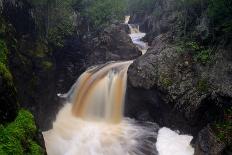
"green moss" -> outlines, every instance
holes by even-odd
[[[175,47],[175,48],[178,53],[184,53],[185,50],[183,46],[179,45]]]
[[[8,60],[8,53],[9,53],[5,42],[4,41],[0,39],[0,75],[3,76],[3,79],[8,82],[6,83],[9,85],[13,85],[13,79],[11,73],[8,68],[7,66]]]
[[[176,42],[176,47],[175,47],[177,52],[179,53],[183,53],[186,52],[191,53],[191,54],[193,57],[195,62],[198,62],[202,64],[206,64],[210,62],[212,58],[212,50],[207,47],[201,46],[198,42],[194,41],[180,41]]]
[[[1,16],[0,19],[0,34],[4,34],[6,31],[6,25],[4,20]]]
[[[0,40],[0,62],[4,64],[7,64],[8,60],[7,55],[8,57],[8,50],[6,44],[3,40]]]
[[[200,46],[197,42],[193,41],[188,41],[190,42],[186,42],[185,45],[186,48],[197,51],[201,49],[203,47],[200,47]]]
[[[165,87],[167,88],[168,87],[172,85],[173,83],[172,79],[167,75],[161,74],[160,79],[161,84]]]
[[[3,78],[7,83],[7,84],[12,86],[13,84],[13,78],[11,73],[7,67],[6,66],[6,65],[0,62],[0,75],[4,77]]]
[[[220,121],[221,122],[216,122],[213,126],[215,132],[218,139],[218,140],[222,141],[227,145],[230,147],[232,147],[232,108],[225,110],[224,115],[224,120]]]
[[[53,65],[51,61],[44,61],[43,60],[42,65],[45,70],[51,70],[53,67]]]
[[[203,92],[207,92],[209,88],[209,85],[207,80],[205,79],[200,79],[197,83],[196,89],[198,90],[196,91],[203,93]]]
[[[211,58],[211,50],[207,49],[208,50],[203,50],[199,52],[195,55],[195,60],[203,64],[206,64],[210,62]]]
[[[34,119],[31,113],[25,110],[20,110],[20,111],[15,121],[9,124],[4,128],[3,127],[0,131],[0,153],[8,155],[23,155],[27,154],[34,155],[40,155],[43,153],[41,148],[34,142],[33,143],[32,138],[36,132],[36,128],[35,124]]]
[[[39,145],[35,142],[34,141],[30,141],[29,145],[30,143],[29,152],[31,152],[27,155],[41,155],[43,151]]]
[[[48,48],[47,45],[39,41],[36,43],[36,48],[34,52],[33,50],[33,54],[37,57],[40,57],[41,58],[46,56],[48,52]]]

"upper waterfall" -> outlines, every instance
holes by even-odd
[[[128,24],[129,20],[130,20],[130,16],[125,16],[125,24],[127,24],[130,30],[130,34],[129,35],[131,38],[133,43],[139,48],[143,55],[144,54],[147,52],[147,51],[149,47],[147,42],[145,42],[142,40],[146,35],[147,34],[140,31],[140,26],[137,24]]]

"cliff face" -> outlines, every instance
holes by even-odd
[[[40,129],[44,130],[50,128],[55,117],[63,102],[57,97],[57,93],[66,93],[82,72],[83,73],[90,66],[104,63],[108,61],[125,60],[131,60],[141,55],[141,53],[132,43],[126,32],[125,25],[115,24],[99,32],[82,31],[80,28],[81,23],[75,23],[80,21],[81,16],[72,16],[71,7],[61,11],[68,11],[59,17],[63,21],[59,21],[56,26],[55,20],[46,19],[53,16],[54,10],[46,11],[40,1],[35,4],[29,1],[16,1],[1,1],[1,20],[5,21],[1,29],[1,38],[6,44],[4,44],[9,51],[6,64],[12,85],[6,85],[4,76],[0,78],[2,87],[0,87],[1,99],[3,106],[0,113],[4,115],[0,120],[14,120],[18,109],[18,104],[22,107],[30,110],[33,114]],[[73,26],[61,27],[60,22],[73,23]],[[70,30],[76,26],[76,32]],[[67,12],[71,16],[66,18]],[[62,32],[56,30],[62,28]],[[73,21],[65,21],[69,19]],[[5,96],[6,93],[10,95]],[[48,30],[48,24],[50,25]]]
[[[140,18],[132,17],[132,22],[139,22],[144,31],[148,33],[144,39],[149,42],[150,48],[147,53],[136,60],[131,66],[128,71],[129,81],[128,99],[126,109],[126,115],[141,119],[149,119],[162,125],[181,130],[186,133],[191,133],[197,138],[198,136],[196,154],[222,154],[226,146],[231,147],[231,134],[229,134],[231,125],[231,119],[226,118],[231,116],[230,110],[232,106],[232,96],[231,92],[232,88],[231,70],[232,66],[231,44],[224,40],[216,41],[222,33],[213,39],[212,26],[207,13],[207,1],[197,4],[193,4],[187,10],[186,7],[179,7],[175,0],[166,0],[157,2],[156,10],[151,14],[144,13],[144,18]],[[222,123],[227,124],[225,129],[214,127]],[[225,133],[226,140],[220,138],[220,130]],[[133,93],[142,94],[140,98],[137,94],[136,100],[133,99]],[[143,112],[139,111],[140,107],[143,107]],[[209,123],[209,128],[201,130],[208,125]],[[203,134],[208,136],[204,138]],[[132,16],[137,16],[136,13]]]

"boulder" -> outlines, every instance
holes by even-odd
[[[126,94],[129,96],[135,96],[136,99],[141,97],[137,95],[140,93],[143,98],[137,107],[145,107],[143,111],[148,111],[148,117],[153,117],[153,121],[157,121],[164,125],[172,126],[176,124],[179,120],[183,120],[183,127],[179,126],[180,128],[185,129],[185,123],[186,125],[187,132],[196,135],[207,123],[212,122],[217,118],[223,117],[223,110],[232,106],[232,96],[231,92],[232,88],[231,71],[232,63],[229,50],[220,50],[214,57],[214,62],[204,65],[195,61],[192,55],[187,52],[182,53],[177,50],[178,49],[177,45],[171,42],[171,38],[169,34],[161,34],[153,42],[151,47],[146,54],[135,60],[133,64],[129,67],[128,76],[129,89],[139,90],[144,90],[148,92],[142,96],[142,92],[135,94],[128,94],[135,91],[130,91]],[[163,123],[161,122],[162,118],[159,118],[153,115],[160,111],[160,108],[155,108],[157,104],[164,109],[162,113]],[[178,115],[180,115],[180,119],[176,120],[171,113]],[[133,104],[134,100],[129,99],[127,103],[128,104]],[[126,108],[131,109],[130,105]],[[143,112],[138,112],[138,115]],[[127,112],[132,110],[126,110]]]
[[[88,66],[96,65],[105,63],[109,61],[121,61],[132,60],[138,57],[142,54],[136,47],[132,42],[126,31],[125,25],[118,24],[118,25],[113,24],[103,30],[98,37],[94,37],[96,38],[90,40],[88,44],[86,44],[86,50],[89,54],[87,56],[87,62]]]
[[[207,127],[203,129],[199,132],[195,146],[195,154],[193,155],[223,155],[223,150],[224,150],[226,146],[225,143],[224,143],[219,140],[218,139],[209,126],[207,126]]]

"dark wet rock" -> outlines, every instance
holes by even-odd
[[[125,29],[125,25],[121,25],[121,24],[117,25],[113,24],[105,29],[104,30],[99,36],[95,38],[90,40],[90,43],[87,44],[86,51],[90,54],[88,55],[87,56],[87,60],[88,66],[96,65],[97,64],[101,64],[105,63],[109,61],[116,61],[121,60],[119,61],[128,60],[132,60],[140,56],[142,54],[141,53],[132,42]]]
[[[0,71],[0,124],[8,122],[13,121],[17,115],[18,109],[19,109],[19,105],[18,103],[16,90],[11,80],[10,82],[9,79],[4,78]]]
[[[125,116],[132,118],[134,118],[141,121],[149,121],[158,123],[161,127],[168,127],[173,129],[174,130],[179,130],[186,133],[191,133],[190,131],[196,130],[196,129],[189,126],[187,121],[188,120],[184,119],[183,114],[182,114],[173,108],[173,106],[165,102],[162,98],[162,94],[155,88],[147,89],[142,88],[138,88],[132,87],[130,83],[128,85],[126,98],[125,109],[125,113],[124,111]]]
[[[213,132],[211,128],[208,126],[199,132],[197,140],[195,145],[195,155],[224,155],[223,150],[224,150],[226,146],[225,143],[221,142],[216,136]]]
[[[231,106],[232,104],[232,96],[231,91],[232,82],[230,72],[232,66],[232,62],[228,56],[229,52],[226,50],[222,50],[215,55],[214,62],[206,65],[202,65],[194,61],[190,53],[183,53],[177,52],[177,48],[176,45],[171,43],[170,38],[168,34],[164,34],[157,37],[153,42],[152,46],[147,53],[136,60],[134,62],[130,67],[128,73],[128,78],[129,84],[136,89],[141,88],[153,94],[154,97],[158,95],[151,90],[156,89],[162,101],[169,104],[167,105],[172,109],[168,112],[163,111],[163,113],[172,119],[172,115],[168,116],[171,111],[176,110],[182,115],[182,119],[186,121],[189,128],[189,132],[196,135],[199,130],[217,117],[222,117],[223,110]],[[150,101],[146,103],[144,101],[140,103],[140,107],[145,107],[147,111],[150,111],[150,117],[152,117],[152,110],[150,110],[153,104],[158,104],[156,100],[150,99],[152,96],[147,93],[142,97]],[[158,103],[163,106],[163,102]],[[210,115],[214,113],[219,115]],[[154,107],[153,105],[153,110],[156,111]],[[132,104],[132,102],[127,104]]]
[[[168,32],[172,32],[172,36],[173,38],[186,36],[190,34],[190,38],[194,38],[200,42],[210,42],[210,39],[212,39],[212,35],[210,27],[210,23],[207,12],[207,5],[208,5],[207,1],[196,2],[190,7],[185,7],[179,3],[174,0],[158,0],[155,2],[152,12],[151,10],[143,12],[138,12],[132,13],[130,23],[138,23],[140,26],[140,30],[147,33],[144,39],[146,41],[151,45],[154,39],[161,34]]]

